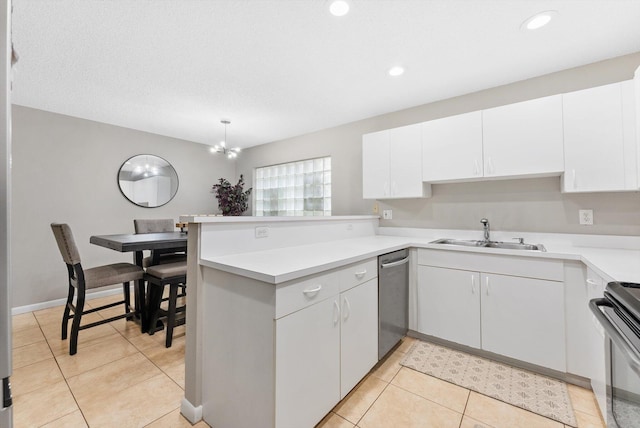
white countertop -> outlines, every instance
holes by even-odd
[[[297,246],[201,259],[202,265],[273,284],[277,284],[363,260],[403,248],[425,248],[527,257],[549,258],[569,260],[580,260],[607,280],[614,280],[640,283],[640,250],[630,249],[613,249],[571,245],[564,242],[545,244],[548,252],[464,247],[428,243],[437,238],[402,236],[376,235],[314,244]]]
[[[379,216],[365,215],[339,216],[227,216],[208,214],[199,214],[197,215],[181,215],[179,218],[181,223],[198,223],[202,224],[209,223],[220,223],[224,224],[233,223],[284,223],[307,222],[320,222],[341,221],[358,220],[379,219]]]

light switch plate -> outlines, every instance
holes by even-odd
[[[269,235],[269,228],[267,227],[256,227],[255,230],[255,237],[256,239],[263,238],[267,238]]]
[[[392,210],[383,210],[383,219],[390,220],[392,219]]]
[[[593,210],[579,210],[579,221],[580,225],[593,225]]]

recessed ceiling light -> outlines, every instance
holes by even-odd
[[[335,0],[331,2],[329,9],[331,14],[332,14],[339,17],[346,15],[349,11],[350,6],[348,2],[344,0]]]
[[[388,74],[391,76],[399,76],[403,74],[405,70],[403,67],[399,66],[393,66],[395,67],[391,67],[388,71]]]
[[[557,11],[553,10],[545,11],[536,14],[524,21],[521,25],[521,29],[534,30],[541,28],[548,24],[557,13]]]

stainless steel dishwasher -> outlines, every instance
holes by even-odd
[[[382,255],[378,258],[379,299],[378,300],[379,306],[378,310],[379,320],[378,359],[382,359],[404,336],[408,329],[408,285],[409,273],[408,269],[409,251],[406,249]]]

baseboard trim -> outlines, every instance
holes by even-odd
[[[195,424],[201,420],[202,420],[202,405],[198,406],[193,406],[191,402],[186,399],[186,397],[182,399],[182,400],[180,409],[181,413],[191,424]]]
[[[34,304],[17,307],[12,308],[12,315],[17,315],[21,314],[35,311],[63,305],[66,303],[66,298],[58,299]],[[85,294],[87,300],[97,298],[105,297],[116,294],[123,293],[122,287],[113,289],[100,291]]]

